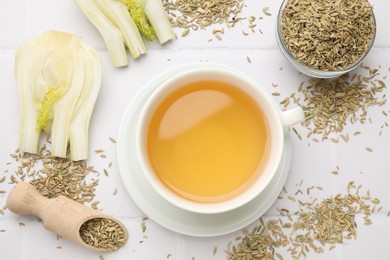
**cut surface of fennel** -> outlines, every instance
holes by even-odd
[[[51,142],[51,152],[53,156],[66,157],[69,140],[72,160],[83,160],[88,158],[88,129],[91,116],[101,86],[101,62],[97,51],[71,33],[56,31],[48,31],[25,40],[17,49],[15,61],[15,74],[19,90],[21,113],[21,119],[19,139],[19,147],[22,152],[37,153],[39,138],[42,129],[50,128]]]

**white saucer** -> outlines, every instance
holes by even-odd
[[[129,105],[122,119],[117,142],[117,151],[120,174],[125,187],[127,191],[139,208],[149,217],[164,227],[179,233],[193,236],[208,237],[222,235],[236,231],[254,222],[268,210],[275,201],[280,193],[286,181],[290,166],[291,158],[291,143],[289,135],[285,129],[285,145],[281,163],[275,176],[268,187],[258,196],[253,200],[247,204],[234,210],[217,214],[202,214],[190,212],[177,207],[163,199],[151,186],[143,174],[137,159],[135,140],[136,125],[138,120],[141,108],[154,89],[172,75],[185,69],[202,67],[203,63],[196,63],[174,68],[158,75],[145,84],[142,89]],[[206,66],[210,66],[209,62]]]

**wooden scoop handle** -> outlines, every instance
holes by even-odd
[[[50,201],[49,199],[42,196],[38,192],[35,187],[30,184],[21,182],[17,184],[10,192],[7,198],[7,207],[13,212],[20,215],[31,215],[36,216],[41,218],[47,208]]]

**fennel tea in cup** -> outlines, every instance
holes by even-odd
[[[277,170],[283,150],[283,127],[280,113],[276,108],[270,95],[252,79],[242,73],[226,68],[205,67],[186,71],[174,76],[159,86],[149,98],[142,110],[137,130],[137,147],[140,163],[149,182],[161,196],[175,205],[184,209],[200,213],[213,213],[222,212],[236,208],[248,202],[260,193],[270,181]],[[302,118],[302,110],[288,114],[289,121],[294,116],[294,122],[299,122]]]

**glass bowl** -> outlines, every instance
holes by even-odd
[[[371,41],[367,50],[356,62],[346,69],[342,70],[336,70],[332,71],[326,70],[321,70],[314,68],[312,68],[297,60],[289,50],[285,44],[282,37],[282,32],[280,24],[281,22],[282,12],[284,8],[289,0],[284,0],[281,5],[278,13],[276,27],[276,35],[277,41],[279,48],[285,57],[293,66],[296,69],[302,73],[312,77],[321,78],[334,78],[342,75],[351,71],[360,65],[365,59],[372,48],[375,40],[376,32],[376,22],[373,10],[371,9],[372,16],[374,27],[374,32],[372,41]]]

